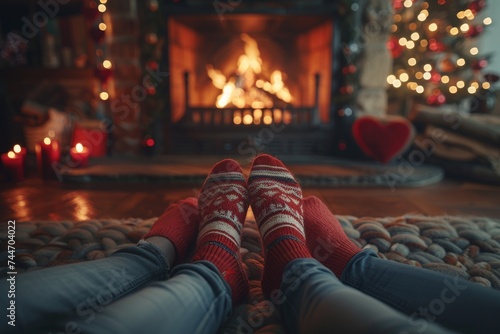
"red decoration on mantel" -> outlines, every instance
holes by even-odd
[[[404,117],[395,116],[384,118],[379,118],[369,115],[360,117],[353,123],[352,134],[356,142],[363,152],[369,157],[385,164],[389,162],[409,147],[414,137],[414,130],[412,124]]]

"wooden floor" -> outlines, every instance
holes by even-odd
[[[33,177],[16,185],[0,185],[0,213],[1,223],[13,218],[19,221],[36,220],[81,220],[99,218],[126,218],[131,217],[148,218],[160,215],[168,204],[188,196],[197,196],[197,187],[187,187],[131,184],[125,185],[100,186],[91,188],[78,188],[65,186],[55,181],[47,182]],[[322,199],[335,214],[362,216],[396,216],[408,213],[419,213],[429,215],[476,215],[500,218],[500,187],[450,180],[446,180],[438,184],[426,187],[398,189],[392,190],[387,187],[375,188],[334,188],[329,189],[307,188],[303,191],[305,196],[314,195]]]

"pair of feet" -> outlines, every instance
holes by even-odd
[[[243,269],[239,251],[241,243],[241,234],[248,207],[251,204],[261,234],[265,253],[265,265],[262,281],[263,294],[268,297],[280,286],[284,269],[289,262],[298,258],[315,258],[332,271],[339,277],[347,263],[360,249],[348,240],[340,224],[323,203],[316,197],[302,198],[301,188],[286,167],[278,160],[268,155],[260,155],[253,162],[250,175],[247,182],[238,163],[231,159],[224,160],[215,165],[204,183],[198,200],[189,198],[170,206],[154,225],[144,238],[161,237],[168,239],[175,248],[177,259],[183,259],[191,242],[198,232],[195,254],[192,261],[203,260],[212,262],[232,289],[233,304],[237,302],[248,293],[248,280]]]

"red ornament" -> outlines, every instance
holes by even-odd
[[[157,71],[159,66],[158,62],[154,61],[155,60],[151,60],[147,62],[146,65],[148,68],[154,71]]]
[[[343,67],[342,70],[343,74],[348,75],[346,74],[351,74],[355,73],[357,69],[355,65],[350,64],[350,65]]]
[[[432,106],[440,106],[446,103],[446,98],[439,89],[436,89],[427,99],[427,103]]]
[[[113,72],[112,69],[108,69],[101,67],[97,68],[96,68],[94,72],[94,76],[96,77],[103,83],[107,82],[111,77]]]
[[[402,0],[393,0],[393,7],[395,11],[399,11],[399,10],[403,9],[404,5],[404,1]]]
[[[158,39],[158,35],[155,33],[148,33],[145,35],[145,39],[148,44],[153,45],[157,43],[159,38]]]
[[[483,69],[488,66],[488,61],[485,59],[479,59],[481,60],[476,60],[472,62],[471,67],[472,65],[473,70],[479,71]]]
[[[484,27],[480,25],[478,26],[471,26],[465,35],[466,36],[471,38],[476,37],[481,34],[484,30]]]
[[[486,1],[484,0],[475,0],[469,5],[468,9],[470,9],[474,15],[475,14],[476,14],[483,10],[486,6]]]
[[[106,32],[99,29],[98,25],[94,25],[90,28],[89,35],[95,43],[100,43],[104,38],[106,34]]]
[[[399,43],[398,40],[398,38],[394,36],[391,36],[387,42],[387,47],[390,51],[393,58],[398,58],[402,55],[403,51],[403,49]]]
[[[437,71],[432,71],[431,74],[431,80],[433,83],[437,83],[440,82],[441,78],[441,77],[440,73],[436,72]]]
[[[155,95],[157,91],[155,87],[153,86],[148,86],[146,90],[148,95],[151,96]]]
[[[347,95],[353,93],[354,89],[353,86],[349,85],[345,85],[347,86],[343,86],[340,88],[340,92],[343,96],[344,94]]]
[[[443,56],[439,60],[438,58],[436,67],[440,73],[450,73],[456,70],[456,61],[458,58],[457,56],[448,54]]]
[[[155,145],[155,140],[148,135],[144,137],[142,141],[142,146],[146,149],[152,149]]]
[[[429,50],[435,52],[439,52],[446,51],[446,49],[447,49],[445,44],[433,38],[429,40]]]

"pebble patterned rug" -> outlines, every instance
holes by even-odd
[[[337,216],[347,234],[353,242],[363,248],[371,248],[377,252],[381,258],[441,272],[475,282],[494,289],[500,289],[500,220],[481,217],[465,217],[447,216],[431,217],[415,215],[380,218],[367,217]],[[64,221],[58,222],[49,222],[37,221],[18,223],[16,227],[16,244],[17,248],[16,261],[18,272],[38,269],[43,267],[96,259],[108,256],[118,249],[134,245],[149,229],[156,219],[129,219],[123,220],[103,219],[77,222]],[[259,282],[264,262],[261,253],[261,240],[256,224],[250,212],[244,228],[241,252],[250,281],[250,293],[246,302],[236,306],[230,319],[220,333],[252,332],[257,333],[284,333],[278,314],[263,296]],[[0,229],[0,262],[2,266],[7,263],[7,228],[2,225]],[[0,266],[0,275],[4,276],[8,269]]]

